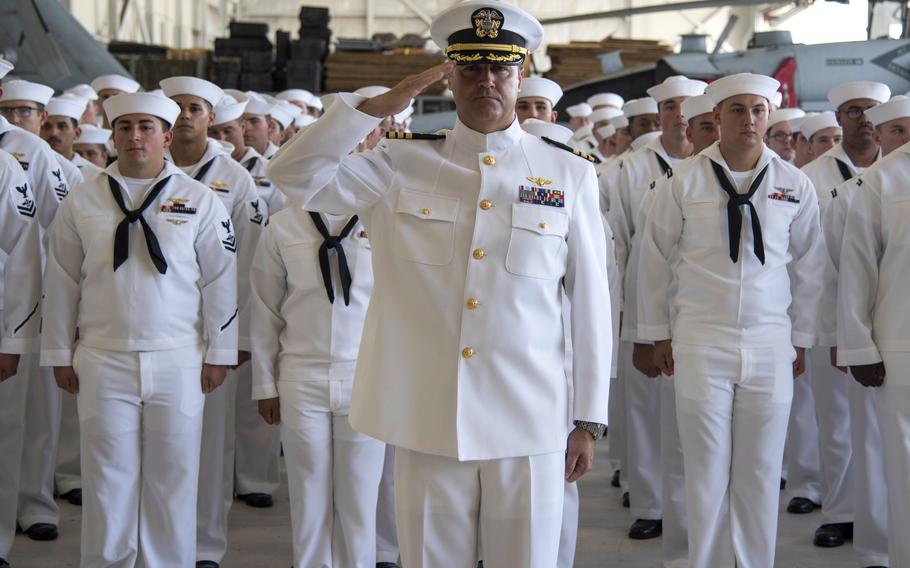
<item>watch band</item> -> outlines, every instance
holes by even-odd
[[[575,426],[584,430],[591,434],[595,441],[599,440],[606,433],[606,425],[600,423],[577,420],[573,422]]]

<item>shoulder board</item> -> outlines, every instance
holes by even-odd
[[[569,152],[590,162],[596,164],[601,162],[597,157],[581,151],[568,145],[551,139],[543,135],[540,139],[548,144]]]
[[[445,134],[422,133],[402,132],[389,132],[385,135],[387,139],[396,140],[437,140],[446,138]]]

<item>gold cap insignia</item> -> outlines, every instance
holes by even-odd
[[[475,28],[475,35],[479,38],[483,38],[496,39],[504,20],[502,12],[492,8],[484,8],[473,12],[472,17]]]

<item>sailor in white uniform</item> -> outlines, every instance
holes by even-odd
[[[384,95],[365,100],[346,94],[331,97],[326,114],[283,148],[269,164],[269,178],[306,209],[361,215],[373,245],[375,283],[357,367],[350,417],[353,428],[396,446],[396,510],[403,565],[474,567],[478,540],[486,567],[552,567],[557,563],[565,481],[575,481],[589,468],[595,441],[605,428],[612,333],[603,228],[598,212],[595,171],[582,152],[545,142],[519,129],[513,106],[521,83],[520,63],[542,40],[542,27],[534,18],[512,5],[470,0],[450,7],[435,18],[430,33],[452,61],[408,78]],[[365,153],[349,153],[385,117],[401,111],[413,97],[448,74],[460,117],[452,131],[391,141]],[[567,433],[568,391],[564,371],[563,296],[571,304],[575,430]]]
[[[541,77],[528,77],[523,80],[516,104],[516,114],[520,123],[530,118],[541,120],[550,123],[556,123],[559,114],[554,109],[563,95],[561,87],[554,81]]]
[[[51,370],[39,368],[37,353],[23,358],[20,372],[27,377],[28,394],[25,412],[25,443],[21,456],[21,471],[19,489],[18,521],[27,536],[35,540],[54,540],[58,536],[59,508],[54,499],[54,473],[60,424],[61,400],[60,391],[55,386]],[[46,229],[52,222],[58,205],[66,196],[73,180],[79,176],[77,168],[53,151],[38,135],[42,121],[46,118],[46,105],[54,91],[50,87],[25,81],[4,82],[0,98],[0,148],[10,153],[25,171],[37,203],[39,220],[42,229]]]
[[[677,414],[685,466],[689,559],[691,568],[711,568],[723,566],[768,567],[774,564],[780,474],[794,378],[802,372],[802,353],[814,341],[824,255],[815,193],[808,178],[765,146],[762,140],[768,117],[768,103],[780,83],[762,75],[740,74],[717,79],[705,90],[715,103],[722,139],[674,171],[662,194],[655,196],[644,227],[640,263],[640,336],[655,341],[655,362],[663,374],[675,376]],[[680,257],[675,266],[670,257],[675,249]],[[669,293],[675,277],[678,292]]]
[[[910,419],[910,380],[907,373],[910,368],[909,321],[906,298],[907,280],[910,268],[906,245],[910,240],[910,192],[905,181],[910,175],[910,144],[905,144],[860,175],[861,185],[850,190],[839,265],[837,345],[838,364],[849,366],[854,379],[871,393],[881,430],[888,496],[888,564],[896,568],[910,565],[910,542],[907,538],[906,529],[910,520]],[[840,192],[831,204],[841,199]]]
[[[223,96],[223,91],[215,85],[202,79],[181,76],[164,79],[160,83],[164,94],[176,102],[181,110],[174,127],[174,139],[168,150],[168,158],[186,174],[209,187],[230,213],[237,244],[239,359],[238,367],[230,373],[225,387],[206,396],[202,434],[203,438],[197,509],[197,561],[219,565],[227,549],[227,518],[234,495],[234,412],[236,395],[251,400],[249,353],[249,272],[253,254],[267,216],[267,207],[259,200],[252,178],[246,170],[231,158],[230,152],[218,142],[207,138],[207,130],[214,119],[213,110]],[[260,490],[267,498],[271,500],[270,494]],[[278,472],[274,471],[276,485]]]
[[[74,152],[86,161],[102,169],[106,168],[108,159],[108,145],[111,135],[111,130],[100,128],[86,124],[80,126],[80,133],[75,140],[73,146]]]
[[[165,98],[150,94],[123,94],[104,101],[105,113],[113,122],[118,161],[74,190],[61,207],[49,236],[41,362],[53,369],[58,386],[77,395],[82,443],[83,492],[81,566],[85,568],[116,566],[192,566],[195,559],[195,508],[204,397],[223,382],[228,366],[237,362],[236,240],[229,214],[210,189],[192,179],[163,157],[180,107]]]
[[[132,93],[139,92],[140,84],[133,79],[117,74],[109,74],[97,77],[91,82],[90,86],[97,94],[97,102],[100,107],[102,120],[100,126],[106,129],[110,129],[110,122],[108,118],[104,113],[103,108],[104,101],[119,94]]]
[[[0,337],[0,452],[4,457],[0,462],[0,567],[9,568],[8,557],[16,531],[21,457],[25,441],[25,416],[29,374],[23,373],[22,356],[37,351],[41,311],[41,249],[37,216],[37,204],[28,184],[26,175],[14,157],[0,149],[0,250],[5,258],[0,291],[0,329],[3,333]],[[8,69],[4,66],[0,66],[0,75]]]
[[[793,143],[793,138],[790,126],[790,121],[806,115],[801,109],[795,108],[785,108],[772,111],[770,115],[768,128],[765,134],[765,144],[779,155],[783,160],[793,163],[795,156],[795,149]]]
[[[371,568],[376,564],[376,525],[379,482],[383,471],[385,444],[353,430],[347,420],[358,350],[373,283],[370,244],[365,229],[357,216],[310,213],[293,207],[272,218],[259,243],[252,271],[252,318],[253,398],[258,399],[260,413],[268,424],[279,424],[288,476],[295,566],[343,566]]]
[[[876,400],[880,393],[852,384],[848,391],[849,399],[852,454],[854,531],[853,536],[853,548],[860,567],[889,565],[887,520],[888,500],[879,416]],[[832,197],[825,212],[822,223],[832,267],[826,275],[826,293],[837,295],[839,270],[847,211],[856,194],[865,190],[865,178],[883,162],[879,160],[859,176],[842,184],[832,191]],[[898,95],[887,102],[868,109],[866,113],[876,130],[876,139],[880,144],[882,155],[886,156],[910,141],[910,98]]]
[[[819,312],[819,335],[817,345],[809,353],[811,364],[810,370],[818,424],[821,473],[822,524],[816,531],[813,544],[824,547],[837,547],[854,537],[854,486],[849,391],[861,389],[843,370],[835,367],[837,273],[830,256],[826,255],[825,292]],[[836,109],[836,120],[843,129],[843,142],[818,156],[815,160],[803,168],[815,187],[818,197],[820,212],[823,217],[837,187],[855,177],[877,160],[881,152],[874,136],[874,127],[864,111],[890,98],[890,89],[882,83],[858,81],[840,85],[829,92],[828,99]],[[824,131],[812,133],[810,141],[818,138]],[[816,117],[812,122],[824,120]]]

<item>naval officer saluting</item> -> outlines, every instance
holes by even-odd
[[[283,147],[268,166],[270,180],[307,210],[359,214],[372,238],[375,282],[356,371],[350,418],[354,429],[397,446],[395,476],[398,531],[404,566],[474,567],[478,537],[487,568],[556,566],[565,482],[577,480],[593,463],[594,441],[602,434],[606,420],[612,336],[603,229],[597,206],[597,184],[592,162],[559,144],[551,144],[521,130],[515,116],[515,102],[521,83],[520,63],[541,43],[542,26],[526,12],[504,3],[467,1],[443,11],[432,23],[432,36],[453,61],[408,78],[387,93],[370,99],[344,94],[332,96],[324,116]],[[458,113],[455,128],[435,135],[384,143],[369,152],[349,153],[383,118],[403,110],[413,97],[448,74]],[[570,301],[574,378],[574,431],[567,433],[568,389],[564,369],[563,297]]]

